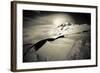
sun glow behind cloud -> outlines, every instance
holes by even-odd
[[[75,23],[73,22],[75,22],[73,18],[68,14],[55,14],[52,22],[54,23],[52,24],[55,24],[57,26],[64,23],[69,22]]]

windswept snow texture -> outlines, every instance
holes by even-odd
[[[78,60],[91,59],[91,14],[87,13],[77,13],[59,12],[41,11],[35,11],[27,10],[23,10],[23,62],[33,62],[50,61],[55,61],[72,60]]]

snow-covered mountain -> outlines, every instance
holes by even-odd
[[[48,32],[49,36],[51,36],[51,38],[56,38],[62,35],[66,36],[71,34],[82,33],[80,32],[90,31],[90,25],[86,24],[72,24],[68,22],[67,22],[63,24],[61,24],[59,25]]]
[[[72,24],[66,23],[67,24],[62,24],[54,28],[51,29],[53,30],[48,31],[49,37],[50,38],[56,39],[56,40],[52,41],[46,41],[44,45],[42,46],[35,52],[35,47],[32,47],[30,51],[28,52],[26,56],[28,58],[25,58],[25,61],[31,62],[34,61],[51,61],[66,60],[71,60],[86,59],[90,59],[90,45],[91,47],[90,42],[90,26],[86,24],[82,24],[80,25],[76,24]],[[64,35],[64,38],[58,38],[57,40],[56,38],[60,36],[61,36]],[[46,37],[45,39],[47,39]]]

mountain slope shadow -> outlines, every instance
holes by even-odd
[[[41,40],[38,42],[34,44],[26,44],[23,46],[31,45],[24,51],[23,56],[27,56],[26,55],[31,49],[34,49],[36,51],[40,49],[47,41],[51,41],[50,42],[60,38],[64,38],[64,35],[60,36],[56,38],[49,38],[42,40]],[[33,48],[33,47],[34,47],[35,48]]]

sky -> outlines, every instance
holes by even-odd
[[[56,28],[58,25],[68,22],[75,24],[79,24],[79,25],[83,24],[87,24],[90,25],[91,23],[90,18],[91,20],[91,14],[87,13],[75,13],[61,12],[41,11],[35,11],[27,10],[23,10],[23,38],[24,38],[23,42],[26,43],[35,43],[35,42],[40,40],[43,39],[51,37],[53,35],[50,35],[54,32],[52,30]]]

